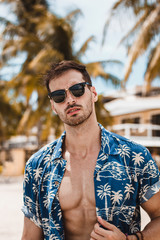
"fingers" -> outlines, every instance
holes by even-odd
[[[106,229],[109,230],[114,231],[115,227],[115,226],[104,220],[99,216],[98,215],[97,219],[100,224]]]
[[[97,217],[97,219],[99,223],[96,223],[94,226],[93,232],[92,230],[90,237],[91,236],[90,240],[96,240],[113,239],[126,239],[126,236],[115,226],[114,225],[107,222],[100,217]],[[101,224],[104,228],[104,229],[100,226]]]
[[[97,240],[114,239],[126,239],[126,237],[117,227],[112,224],[107,222],[100,217],[97,217],[98,223],[95,224],[94,227],[93,231],[91,233],[90,238],[91,236],[90,240]],[[104,228],[100,227],[103,226]]]
[[[92,231],[90,240],[104,240],[104,237],[98,234],[93,231]]]
[[[95,235],[93,239],[91,236],[90,240],[105,240],[105,238],[101,236],[97,235],[96,237]]]
[[[94,240],[102,240],[103,239],[104,240],[104,237],[106,233],[106,229],[105,231],[104,229],[100,227],[98,223],[96,223],[92,232],[91,231],[91,236],[90,234],[91,238],[89,239]]]

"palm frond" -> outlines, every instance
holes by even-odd
[[[64,20],[70,22],[68,23],[72,23],[75,22],[80,15],[82,15],[82,11],[80,9],[76,9],[72,11],[64,17]]]
[[[10,23],[12,22],[7,19],[3,17],[0,17],[0,20],[1,24],[7,26],[8,24],[12,24]]]
[[[24,112],[22,117],[20,121],[19,122],[17,129],[17,131],[19,134],[23,132],[24,132],[25,126],[31,114],[31,107],[28,107],[25,112]]]
[[[142,20],[141,18],[144,17],[140,15],[145,15],[145,12],[149,12],[148,13],[154,10],[157,6],[156,0],[155,0],[151,2],[145,1],[143,2],[139,0],[118,0],[113,6],[110,12],[110,14],[106,21],[104,25],[103,32],[102,45],[104,45],[108,29],[110,24],[112,20],[113,19],[117,18],[117,15],[121,13],[124,15],[124,11],[128,12],[131,10],[135,15],[140,17],[141,20],[140,19],[139,23],[143,21]],[[138,20],[137,22],[137,26],[135,25],[132,30],[130,34],[138,27]],[[129,35],[128,33],[127,35]],[[123,39],[122,41],[124,41]]]
[[[108,29],[111,22],[117,14],[118,13],[122,11],[122,9],[123,11],[126,3],[126,0],[119,0],[115,3],[114,4],[110,12],[109,16],[108,16],[103,28],[102,41],[102,46],[104,45]]]
[[[96,61],[87,63],[86,65],[88,70],[90,71],[94,71],[94,69],[99,68],[99,67],[104,69],[105,67],[111,64],[113,64],[122,65],[123,63],[121,61],[113,59],[109,59],[109,60]]]
[[[106,82],[110,82],[112,85],[116,86],[120,86],[121,84],[121,80],[117,77],[114,75],[110,73],[101,72],[103,73],[99,73],[99,77],[100,76],[104,79],[108,81]]]
[[[16,56],[18,51],[17,47],[14,45],[9,45],[7,48],[6,45],[2,53],[2,60],[3,62],[7,62],[10,58]]]
[[[90,75],[95,78],[99,76],[106,80],[108,82],[109,80],[112,84],[118,86],[116,85],[120,85],[120,79],[113,75],[109,73],[107,73],[105,72],[103,67],[102,66],[101,62],[94,62],[86,64],[87,69]]]
[[[140,32],[137,38],[130,49],[129,54],[129,58],[125,71],[125,75],[123,83],[124,85],[127,80],[132,70],[133,63],[135,62],[139,55],[143,53],[147,48],[155,34],[154,33],[152,30],[156,21],[159,19],[160,13],[160,3],[159,5],[154,11],[150,13],[146,20],[143,24]]]
[[[8,25],[7,23],[6,27],[3,32],[3,36],[5,37],[5,36],[13,38],[13,37],[18,36],[22,36],[26,35],[26,30],[22,27],[18,25],[18,26],[10,22],[8,22]]]
[[[123,43],[127,38],[128,40],[128,37],[132,35],[132,33],[133,35],[135,31],[143,24],[146,19],[146,17],[147,17],[149,13],[148,8],[138,20],[131,30],[122,38],[119,44],[119,45]]]
[[[151,51],[150,56],[150,58],[148,64],[147,69],[145,73],[145,76],[144,81],[145,79],[144,86],[145,86],[144,89],[144,94],[147,94],[149,92],[151,85],[152,81],[158,76],[160,76],[160,43]]]
[[[48,69],[45,68],[48,68],[49,64],[54,61],[60,61],[64,59],[64,57],[60,52],[55,49],[48,47],[49,48],[44,48],[38,52],[38,53],[34,59],[28,64],[28,68],[32,70],[34,71],[32,72],[41,72],[42,74],[42,68],[44,72]],[[45,61],[45,65],[44,67],[44,63]]]
[[[156,2],[156,0],[151,2],[152,1],[148,1],[132,0],[120,0],[118,1],[114,4],[112,8],[112,12],[114,12],[114,14],[117,14],[117,12],[126,10],[131,9],[132,9],[135,15],[137,15],[148,8],[152,9],[155,8]]]
[[[92,36],[88,38],[83,44],[80,49],[76,54],[79,59],[83,53],[84,54],[88,48],[90,43],[91,42],[95,40],[95,38],[96,37]]]

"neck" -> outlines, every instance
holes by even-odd
[[[101,139],[100,135],[101,133],[100,128],[98,125],[97,120],[95,121],[85,121],[84,123],[77,126],[71,127],[73,126],[65,126],[66,133],[65,144],[65,150],[67,151],[81,154],[82,150],[87,152],[100,147],[101,143]]]

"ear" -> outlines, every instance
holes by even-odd
[[[57,114],[54,104],[54,101],[51,99],[50,98],[51,107],[55,114]]]
[[[95,103],[98,99],[98,95],[94,86],[93,87],[92,85],[91,90],[93,96],[93,100]]]

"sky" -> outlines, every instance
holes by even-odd
[[[86,63],[96,61],[106,60],[113,59],[122,61],[123,65],[118,67],[110,64],[105,70],[109,72],[122,79],[124,75],[125,64],[127,60],[126,50],[124,46],[122,45],[118,47],[121,38],[133,24],[135,20],[132,15],[124,17],[123,13],[119,16],[117,16],[117,20],[113,21],[108,31],[105,42],[104,46],[101,45],[104,25],[109,16],[110,10],[112,6],[117,0],[50,0],[50,5],[52,10],[61,17],[65,16],[71,11],[78,8],[82,10],[82,14],[77,20],[75,26],[76,33],[75,44],[75,49],[78,50],[82,44],[88,38],[93,35],[95,36],[95,41],[90,44],[90,48],[83,57],[83,62]],[[136,63],[133,68],[133,71],[129,79],[127,84],[127,88],[133,88],[134,86],[142,84],[143,78],[146,62],[146,58],[142,56]],[[107,84],[103,79],[99,78],[95,80],[92,79],[93,83],[96,88],[98,93],[109,93],[115,89],[111,84]],[[4,11],[1,7],[0,12],[0,16],[6,16],[6,13],[9,18],[13,18],[13,16],[9,10]]]
[[[130,28],[134,24],[135,20],[132,14],[128,16],[123,16],[124,14],[117,16],[117,20],[113,21],[111,24],[107,34],[104,46],[101,45],[104,25],[108,18],[110,13],[110,9],[117,0],[79,0],[57,0],[59,1],[54,1],[54,5],[52,2],[52,9],[56,9],[56,13],[57,13],[61,16],[66,16],[67,12],[68,12],[79,7],[84,15],[80,16],[75,27],[77,31],[77,38],[78,40],[75,47],[78,49],[85,40],[90,36],[95,35],[95,42],[92,43],[87,53],[83,58],[84,62],[91,62],[96,61],[113,59],[122,61],[123,65],[118,67],[111,65],[107,66],[107,71],[118,76],[121,80],[124,75],[125,64],[127,60],[126,48],[122,45],[118,47],[120,41],[122,37]],[[129,79],[127,84],[127,88],[132,88],[143,83],[143,78],[145,69],[146,61],[145,56],[137,60],[136,64],[133,67],[133,71]],[[111,84],[107,84],[100,78],[93,81],[98,93],[108,93],[115,89]]]

